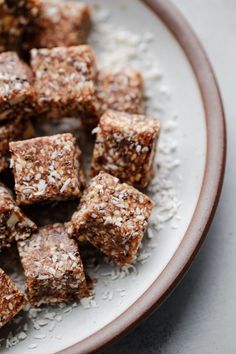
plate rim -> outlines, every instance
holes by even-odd
[[[206,162],[204,171],[204,175],[199,198],[188,228],[180,244],[175,253],[159,276],[152,284],[128,309],[107,325],[93,334],[81,341],[59,352],[65,354],[91,353],[100,351],[130,332],[143,320],[147,318],[172,292],[186,273],[205,239],[210,226],[214,217],[219,200],[223,184],[226,160],[227,141],[226,136],[226,125],[223,104],[217,80],[207,55],[200,41],[183,15],[170,0],[139,0],[147,6],[164,24],[168,28],[182,48],[191,66],[198,84],[200,91],[205,113],[207,140]]]

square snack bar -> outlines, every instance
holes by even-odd
[[[43,113],[43,117],[49,118],[80,117],[85,118],[97,111],[98,107],[95,92],[95,84],[97,77],[97,73],[94,53],[90,46],[86,45],[81,46],[65,47],[60,47],[49,49],[33,49],[31,52],[31,66],[35,76],[35,80],[34,85],[36,93],[36,99],[39,113]]]
[[[67,47],[70,46],[74,46],[86,43],[86,39],[89,33],[91,25],[91,10],[89,6],[78,2],[67,2],[55,0],[41,0],[40,7],[40,13],[34,24],[26,33],[24,41],[24,46],[30,48],[50,48],[63,46]]]
[[[37,227],[31,220],[27,218],[16,204],[14,200],[10,190],[1,184],[0,185],[0,250],[6,247],[10,247],[13,242],[19,240],[23,240],[29,237],[32,233]]]
[[[51,136],[40,137],[32,139],[15,142],[11,142],[9,145],[12,156],[12,165],[14,174],[16,198],[18,204],[31,204],[35,202],[61,200],[63,200],[80,197],[82,188],[84,184],[84,177],[80,163],[80,157],[81,153],[79,148],[76,144],[76,140],[70,133]]]
[[[114,71],[108,69],[104,69],[99,71],[96,89],[96,93],[98,104],[98,109],[95,113],[95,115],[91,115],[81,120],[84,126],[90,128],[95,127],[98,123],[101,117],[106,111],[111,110],[136,114],[140,114],[144,113],[143,81],[141,73],[137,70],[131,69],[118,70]]]
[[[6,120],[14,119],[17,117],[27,117],[31,115],[33,111],[34,107],[34,103],[35,97],[34,90],[31,84],[32,78],[32,73],[30,69],[18,56],[15,52],[6,52],[0,54],[0,122]]]
[[[119,183],[118,179],[102,171],[99,175],[92,179],[82,198],[78,209],[72,217],[71,226],[68,231],[72,236],[79,238],[82,234],[86,237],[88,241],[103,252],[114,261],[117,265],[124,265],[131,264],[135,257],[147,227],[149,218],[153,208],[153,203],[148,197],[129,185]]]
[[[28,119],[23,119],[19,116],[18,118],[5,122],[3,122],[2,126],[0,123],[0,172],[1,172],[9,166],[9,160],[10,156],[9,151],[9,142],[15,140],[19,140],[28,138],[32,138],[34,135],[34,130],[31,121]]]
[[[26,26],[32,21],[36,18],[39,12],[39,8],[40,0],[0,0],[0,53],[7,50],[16,49],[16,48]]]
[[[98,87],[98,95],[99,101],[101,105],[101,113],[111,110],[136,114],[144,114],[143,81],[141,73],[137,70],[133,69],[126,69],[117,71],[113,71],[106,69],[104,69],[99,72]]]
[[[86,282],[83,266],[79,253],[77,242],[69,237],[64,224],[55,224],[53,225],[48,225],[39,229],[29,240],[18,242],[18,248],[25,275],[26,281],[28,299],[31,304],[38,306],[44,303],[54,304],[76,300],[90,295]]]
[[[101,171],[107,172],[125,182],[138,188],[146,188],[152,177],[152,171],[157,142],[160,130],[160,124],[158,120],[142,115],[132,115],[125,113],[109,111],[101,117],[98,127],[94,130],[97,134],[93,155],[91,170],[91,177],[95,176]]]
[[[6,275],[4,271],[0,268],[0,328],[10,321],[13,317],[17,315],[27,304],[27,302],[25,294],[17,288],[17,287],[10,278]]]

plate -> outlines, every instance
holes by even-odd
[[[143,319],[161,304],[174,288],[187,270],[205,238],[216,209],[223,181],[226,148],[224,115],[220,96],[215,77],[205,53],[198,40],[185,20],[169,1],[149,0],[118,1],[104,0],[102,4],[98,1],[87,1],[94,6],[95,26],[90,41],[97,53],[100,66],[122,67],[127,65],[139,67],[143,72],[146,84],[146,103],[148,112],[160,118],[162,125],[162,131],[157,158],[155,163],[156,175],[148,192],[157,205],[152,216],[149,229],[135,266],[119,269],[105,263],[90,270],[98,280],[96,287],[96,296],[81,303],[53,309],[31,310],[20,316],[2,330],[2,347],[5,353],[53,353],[57,352],[70,353],[88,353],[101,349],[132,329]],[[68,122],[60,128],[65,130]],[[76,122],[72,129],[77,130]],[[85,145],[84,149],[91,150]]]

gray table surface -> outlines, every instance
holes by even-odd
[[[228,131],[228,154],[226,176],[222,195],[216,216],[209,233],[206,241],[186,277],[167,301],[144,323],[136,330],[106,352],[108,354],[144,353],[187,354],[236,354],[236,234],[235,230],[236,168],[236,35],[236,0],[172,0],[189,21],[201,40],[209,56],[218,79],[224,102]]]

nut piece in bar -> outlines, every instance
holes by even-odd
[[[26,296],[23,292],[19,290],[12,280],[6,275],[4,271],[0,268],[0,328],[10,321],[13,317],[17,315],[27,304]]]
[[[148,197],[129,185],[119,183],[118,179],[102,171],[99,175],[92,179],[82,198],[78,209],[72,217],[71,226],[68,230],[72,237],[76,237],[85,236],[89,242],[99,249],[114,261],[117,265],[127,265],[133,262],[147,227],[149,218],[153,208],[153,203]]]
[[[98,88],[98,96],[101,106],[101,112],[103,113],[108,110],[112,110],[136,114],[143,114],[144,112],[143,82],[142,75],[138,70],[132,69],[126,69],[117,71],[113,71],[106,69],[99,71]]]
[[[0,54],[0,122],[5,120],[9,120],[18,117],[27,117],[31,115],[33,111],[34,107],[34,103],[35,97],[34,90],[31,84],[32,78],[32,74],[30,68],[20,59],[16,53],[12,52],[6,52]]]
[[[27,218],[16,204],[14,200],[10,190],[1,184],[0,185],[0,250],[6,247],[11,247],[12,243],[19,240],[23,240],[29,237],[32,233],[37,227],[31,220]]]
[[[38,16],[39,10],[40,0],[1,0],[0,3],[0,52],[8,50],[17,49],[20,40],[24,30],[26,26]]]
[[[141,115],[132,115],[125,113],[109,111],[101,117],[99,125],[93,132],[97,132],[96,142],[95,144],[91,169],[91,177],[95,176],[101,171],[107,172],[125,182],[138,188],[145,188],[149,183],[153,175],[153,163],[155,155],[157,142],[160,131],[160,124],[158,120]]]
[[[35,49],[31,50],[31,66],[35,76],[34,85],[36,93],[36,98],[38,109],[38,113],[43,113],[43,117],[48,118],[79,117],[85,118],[97,111],[98,107],[95,92],[95,82],[97,77],[97,73],[94,53],[90,46],[86,45],[81,46],[65,47],[60,47],[49,49]]]
[[[58,0],[41,0],[40,9],[40,13],[33,26],[30,27],[26,32],[24,42],[23,44],[25,48],[49,48],[65,46],[65,47],[78,45],[86,43],[86,40],[90,30],[91,24],[91,10],[89,6],[85,4],[72,2],[58,2]]]
[[[18,118],[2,123],[4,124],[0,124],[0,172],[9,167],[9,156],[10,158],[9,149],[9,142],[14,140],[18,140],[22,139],[31,138],[35,135],[33,126],[31,122],[28,118],[24,119],[20,118],[22,117],[16,117]]]
[[[71,133],[40,137],[21,141],[13,142],[9,144],[10,151],[12,155],[12,164],[15,181],[16,200],[18,204],[26,205],[36,202],[62,200],[71,199],[80,197],[82,188],[84,183],[84,178],[80,163],[80,157],[81,153],[79,148],[76,144],[76,140]]]
[[[41,228],[27,240],[18,242],[18,249],[22,265],[24,270],[26,281],[28,299],[31,304],[38,306],[45,303],[55,304],[63,302],[68,302],[89,296],[90,293],[87,287],[83,265],[79,253],[77,242],[68,236],[65,224],[55,224],[46,226]]]

